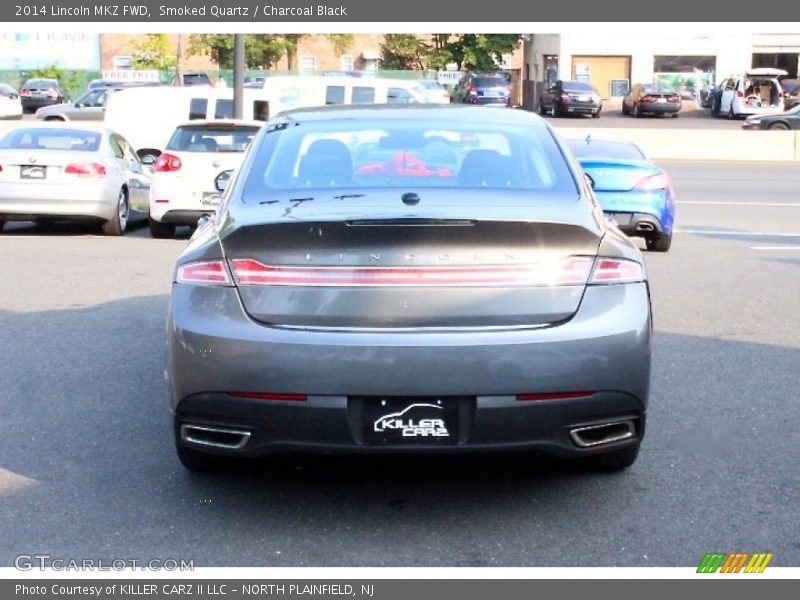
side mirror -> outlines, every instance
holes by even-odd
[[[215,187],[219,192],[224,192],[228,186],[233,172],[232,170],[226,170],[221,172],[216,176],[214,180]]]
[[[595,182],[592,177],[585,173],[584,172],[584,176],[587,183],[592,189],[595,189]]]

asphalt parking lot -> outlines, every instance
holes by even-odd
[[[153,240],[141,226],[123,238],[105,238],[82,226],[42,229],[28,223],[10,224],[0,236],[0,339],[4,350],[0,368],[0,566],[11,566],[17,554],[45,553],[64,558],[182,558],[211,566],[696,566],[706,552],[774,552],[773,566],[800,564],[800,400],[800,325],[796,306],[800,291],[800,173],[794,164],[666,163],[678,195],[678,230],[669,254],[646,254],[655,314],[654,366],[648,428],[638,462],[629,470],[613,475],[582,472],[531,455],[439,458],[284,457],[229,475],[199,476],[185,472],[174,455],[164,379],[165,319],[173,261],[188,239]]]

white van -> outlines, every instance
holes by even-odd
[[[233,117],[233,92],[232,88],[177,87],[165,86],[127,89],[119,91],[109,97],[105,113],[105,125],[119,132],[128,140],[142,158],[148,155],[158,156],[178,124],[194,119],[228,119]],[[266,77],[262,89],[244,89],[244,109],[243,119],[264,121],[285,110],[326,105],[361,103],[426,103],[425,91],[417,81],[390,79],[351,77],[276,76]]]
[[[769,114],[784,111],[783,89],[778,78],[788,74],[785,70],[770,68],[755,68],[747,71],[743,74],[730,76],[722,82],[719,87],[721,92],[720,103],[720,114],[732,119],[742,115]]]
[[[177,87],[165,86],[135,88],[118,91],[109,97],[105,114],[104,125],[123,134],[142,159],[147,155],[158,156],[169,140],[177,125],[189,120],[204,119],[229,119],[233,117],[233,89],[198,87]],[[244,90],[243,118],[247,120],[266,121],[269,117],[286,108],[268,92],[261,90]]]
[[[317,106],[368,103],[424,103],[428,101],[425,88],[417,80],[386,79],[370,77],[328,76],[321,77],[313,76],[277,76],[265,78],[261,89],[271,97],[276,98],[285,109],[303,108]]]

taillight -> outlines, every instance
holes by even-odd
[[[644,273],[642,265],[634,261],[623,259],[605,258],[599,257],[596,261],[595,266],[588,284],[612,284],[640,282],[644,280]]]
[[[562,94],[561,95],[561,101],[567,103],[572,101],[572,97],[568,94],[564,93]]]
[[[46,93],[47,96],[50,97],[56,97],[58,96],[58,92],[56,90],[52,89],[48,89]]]
[[[245,286],[262,285],[273,286],[346,287],[422,287],[467,286],[485,287],[500,286],[534,286],[585,285],[594,262],[591,257],[571,257],[565,260],[525,265],[496,265],[440,267],[343,267],[269,266],[252,259],[235,259],[231,262],[233,274],[238,285]]]
[[[20,96],[30,97],[31,93],[28,89],[24,89],[24,88],[19,92]]]
[[[744,97],[744,93],[741,91],[737,91],[736,93],[737,97]]]
[[[177,283],[215,285],[231,285],[231,280],[224,262],[220,260],[208,261],[190,263],[180,266],[177,271],[176,280]]]
[[[648,95],[646,95],[641,98],[641,102],[647,103],[651,103],[656,101],[655,97]]]
[[[469,89],[468,87],[468,94],[474,95],[477,94],[477,88],[473,86],[472,85]]]
[[[668,100],[671,102],[677,102],[681,101],[681,97],[678,95],[672,95],[668,97]]]
[[[278,393],[250,392],[248,391],[235,391],[226,393],[230,396],[241,398],[264,400],[283,401],[306,401],[308,397],[304,394]]]
[[[64,169],[64,173],[76,175],[82,177],[102,177],[106,175],[106,169],[104,165],[97,163],[70,163]]]
[[[646,177],[637,182],[634,188],[640,190],[647,190],[668,189],[670,186],[670,180],[666,173],[661,173]]]
[[[154,169],[157,172],[172,172],[180,170],[182,164],[180,158],[174,155],[166,153],[162,153],[156,161]]]

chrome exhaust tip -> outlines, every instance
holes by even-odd
[[[646,222],[641,222],[636,225],[636,230],[642,232],[653,232],[657,229],[652,223]]]
[[[637,434],[633,420],[625,420],[602,424],[576,428],[570,430],[569,435],[575,445],[582,448],[587,448],[600,446],[634,438]]]
[[[241,450],[249,441],[252,434],[248,431],[237,430],[222,428],[183,424],[180,428],[180,437],[182,441],[193,444],[230,450]]]

